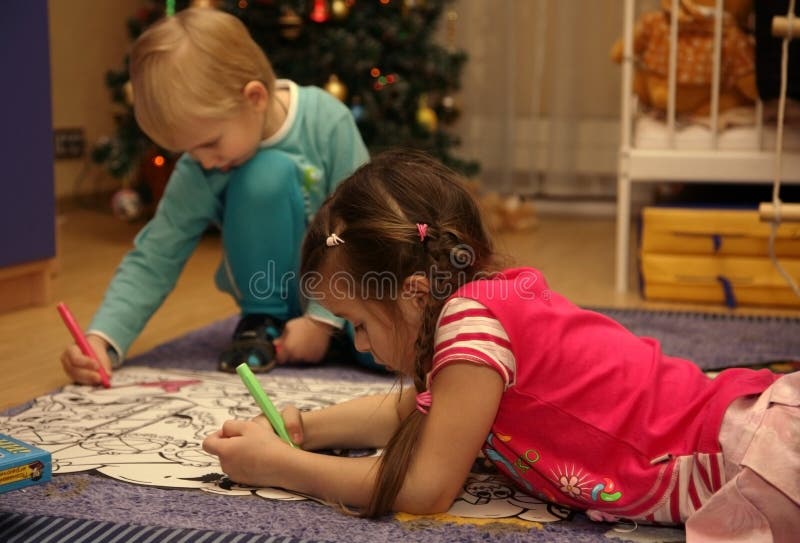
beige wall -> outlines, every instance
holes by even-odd
[[[120,67],[130,41],[126,26],[127,20],[144,4],[144,0],[48,0],[49,13],[53,119],[54,128],[82,127],[85,131],[88,147],[99,138],[114,133],[113,108],[105,80],[106,70]],[[114,188],[119,182],[110,179],[93,166],[84,176],[79,176],[85,164],[82,159],[56,160],[55,167],[55,185],[56,197],[69,196],[79,189],[82,193]]]

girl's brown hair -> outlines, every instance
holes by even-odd
[[[134,42],[130,56],[130,71],[136,120],[144,132],[160,145],[174,150],[175,129],[190,119],[222,119],[232,116],[244,102],[243,89],[249,81],[259,81],[263,83],[271,100],[275,89],[275,74],[263,50],[251,37],[245,25],[235,16],[213,8],[199,7],[184,9],[153,24]]]
[[[345,274],[355,287],[354,294],[360,298],[381,302],[390,314],[394,314],[396,297],[401,295],[404,278],[423,273],[429,280],[431,287],[415,346],[414,386],[419,393],[426,389],[425,377],[431,368],[435,330],[438,318],[446,299],[465,283],[485,276],[494,268],[492,243],[483,225],[476,203],[457,174],[429,156],[417,151],[395,150],[378,155],[341,184],[316,215],[307,232],[302,251],[301,278],[308,283]],[[416,410],[405,419],[389,442],[380,463],[375,491],[363,516],[378,516],[390,510],[403,484],[414,451],[423,415]],[[326,242],[331,234],[339,236],[345,243],[329,246]],[[421,240],[417,224],[428,224],[426,236]],[[387,277],[394,281],[394,288],[386,288]],[[313,291],[324,294],[325,288]]]

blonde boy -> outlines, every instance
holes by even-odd
[[[152,140],[167,149],[182,152],[153,219],[137,235],[133,248],[123,259],[90,326],[88,339],[106,369],[116,366],[149,319],[175,285],[182,268],[210,223],[221,228],[224,254],[215,278],[218,288],[233,295],[242,312],[230,346],[219,355],[219,368],[228,371],[245,361],[256,371],[269,371],[277,362],[320,361],[328,348],[333,327],[342,324],[314,306],[303,316],[296,280],[300,245],[308,220],[340,181],[369,159],[368,154],[348,108],[317,87],[302,87],[289,80],[277,80],[268,59],[237,17],[211,8],[189,8],[154,24],[134,42],[129,62],[137,123]],[[100,383],[92,362],[73,344],[61,356],[63,367],[73,380],[82,383]]]

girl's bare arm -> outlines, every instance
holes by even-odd
[[[466,363],[451,363],[435,376],[431,387],[432,401],[408,474],[394,505],[395,510],[421,514],[446,511],[460,492],[481,447],[488,435],[496,415],[504,388],[502,377],[492,368]]]
[[[433,403],[423,424],[415,454],[405,481],[394,504],[395,510],[421,514],[440,512],[448,509],[458,494],[495,417],[503,390],[503,383],[498,373],[491,369],[466,363],[451,364],[438,373],[432,387]],[[281,441],[267,425],[251,421],[227,421],[219,431],[205,439],[204,446],[206,451],[219,456],[223,470],[234,481],[255,486],[276,486],[312,495],[330,502],[358,507],[367,506],[374,490],[379,458],[344,458],[324,455],[293,448]],[[322,410],[303,414],[307,435],[303,448],[362,446],[383,446],[394,432],[400,420],[415,408],[415,392],[409,388],[404,390],[398,402],[398,394],[361,398]]]
[[[432,385],[432,405],[425,419],[414,457],[404,483],[394,505],[394,510],[423,514],[446,511],[462,490],[464,482],[496,415],[503,389],[503,383],[498,373],[490,368],[467,363],[453,363],[439,372]],[[306,413],[309,443],[326,447],[350,446],[351,441],[363,445],[374,438],[373,447],[385,444],[403,418],[415,408],[415,390],[406,388],[398,402],[398,395],[364,397],[316,412]],[[368,505],[376,482],[378,458],[339,458],[300,451],[281,460],[277,485],[316,496],[331,502],[361,507]]]
[[[328,448],[383,447],[394,433],[404,415],[400,411],[400,392],[361,397],[320,410],[309,411],[302,414],[303,448],[307,450],[315,450]],[[404,396],[413,398],[413,388],[404,387]],[[287,428],[291,429],[292,423],[287,419]]]

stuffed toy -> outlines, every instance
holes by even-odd
[[[710,111],[713,68],[714,12],[715,0],[679,0],[676,95],[676,113],[705,117]],[[719,111],[753,104],[756,98],[754,42],[743,29],[752,11],[752,0],[725,0],[722,33]],[[668,101],[669,42],[672,0],[661,0],[661,11],[644,13],[636,23],[633,44],[635,65],[633,90],[643,104],[660,112],[666,112]],[[612,47],[611,58],[619,64],[623,56],[623,43],[620,38]]]
[[[483,189],[477,181],[472,180],[466,183],[466,187],[477,200],[484,220],[492,232],[497,233],[504,232],[527,231],[537,228],[538,222],[535,207],[531,201],[515,194],[507,196],[502,196],[496,192]]]

